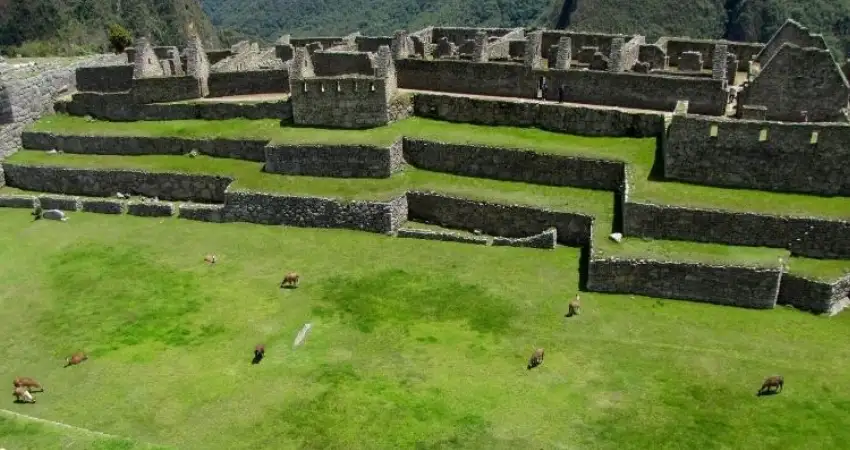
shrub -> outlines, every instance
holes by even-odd
[[[118,24],[111,24],[108,28],[108,37],[111,46],[116,53],[121,53],[132,44],[132,39],[128,30]]]

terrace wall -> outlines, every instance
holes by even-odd
[[[157,197],[164,200],[188,200],[207,203],[222,202],[225,198],[225,190],[234,180],[228,177],[204,175],[193,175],[178,173],[153,173],[131,170],[112,170],[82,169],[46,166],[33,166],[5,163],[4,168],[7,185],[24,190],[96,197],[112,197],[118,192],[149,197]]]
[[[798,276],[787,274],[783,276],[778,299],[778,304],[789,305],[804,310],[816,313],[829,313],[837,302],[848,295],[850,291],[850,274],[835,282],[829,282],[813,280]]]
[[[598,47],[599,51],[606,55],[610,54],[611,48],[611,44],[614,38],[621,37],[628,41],[632,36],[617,34],[586,32],[582,32],[559,30],[546,30],[542,32],[542,38],[541,55],[545,59],[549,57],[550,46],[557,45],[561,37],[570,37],[571,41],[571,55],[577,55],[582,48],[587,46]]]
[[[228,158],[262,162],[266,160],[265,152],[266,140],[241,140],[219,139],[206,140],[165,137],[111,136],[88,136],[62,135],[40,132],[25,132],[22,138],[24,148],[31,150],[60,150],[67,153],[109,155],[185,155],[195,150],[201,154],[223,158]]]
[[[288,70],[257,70],[255,71],[225,72],[211,73],[208,81],[210,97],[217,97],[279,93],[289,93],[289,75]]]
[[[570,186],[593,189],[616,190],[621,185],[623,178],[624,162],[610,161],[541,153],[535,151],[472,145],[450,144],[404,138],[404,158],[409,164],[427,170],[468,176],[555,186]]]
[[[383,233],[395,231],[407,218],[407,204],[404,196],[385,202],[359,201],[345,202],[327,198],[287,196],[246,192],[227,192],[225,205],[221,212],[222,221],[238,221],[270,225],[286,225],[304,227],[333,228],[341,228]]]
[[[549,100],[558,100],[557,86],[565,86],[565,102],[672,111],[679,100],[689,99],[690,111],[698,114],[719,115],[724,114],[728,98],[723,88],[723,80],[653,75],[628,72],[619,73],[598,71],[580,70],[551,71],[529,70],[522,65],[506,63],[477,63],[462,61],[405,59],[396,62],[399,88],[507,97],[536,98],[539,81],[543,77],[547,78],[549,89],[544,96]]]
[[[673,115],[664,144],[664,173],[666,178],[707,185],[809,194],[850,196],[850,125],[835,123],[793,123],[729,120],[708,117]],[[765,129],[767,133],[765,141],[760,141],[760,134]],[[717,129],[716,137],[710,137],[713,126]],[[816,132],[816,143],[811,142]]]
[[[447,121],[501,126],[534,127],[546,130],[588,136],[645,137],[656,137],[664,131],[664,114],[658,113],[632,111],[576,105],[556,104],[510,100],[495,100],[452,95],[441,95],[416,93],[414,97],[414,113],[418,116]]]
[[[390,36],[357,36],[355,39],[355,43],[359,52],[368,52],[377,53],[379,47],[384,45],[391,46],[393,38]]]
[[[527,206],[499,204],[446,196],[430,192],[407,192],[408,216],[412,219],[436,224],[449,228],[471,230],[480,230],[486,234],[507,237],[522,238],[541,233],[552,227],[557,228],[558,243],[573,246],[584,246],[589,244],[593,217],[574,213],[552,211]]]
[[[742,246],[784,248],[791,250],[793,254],[815,258],[850,258],[850,221],[828,220],[813,218],[776,216],[746,213],[657,205],[627,201],[623,206],[624,235],[657,239],[690,241]]]
[[[589,264],[588,289],[595,292],[602,292],[641,295],[655,297],[706,302],[716,304],[762,309],[769,309],[776,306],[779,282],[781,275],[779,269],[768,269],[737,267],[713,266],[701,264],[637,260],[591,259]]]
[[[223,102],[217,103],[210,102],[159,104],[134,104],[127,94],[80,93],[74,95],[70,102],[57,102],[55,106],[57,111],[77,116],[91,116],[100,120],[115,121],[156,121],[200,119],[205,120],[224,120],[237,118],[254,119],[276,119],[288,121],[292,119],[292,107],[289,101],[246,103]]]
[[[270,145],[265,148],[266,163],[264,168],[265,172],[295,175],[347,178],[387,178],[402,168],[403,163],[401,141],[387,148],[363,145]]]

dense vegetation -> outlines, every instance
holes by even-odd
[[[131,32],[131,36],[148,35],[155,43],[176,44],[184,41],[186,23],[193,22],[207,45],[218,46],[218,39],[209,20],[201,9],[197,0],[37,0],[0,0],[0,51],[7,55],[38,56],[62,54],[78,54],[95,51],[109,51],[107,28],[110,24],[120,24]]]
[[[353,0],[345,2],[326,0],[201,0],[217,27],[235,30],[258,38],[273,40],[287,31],[296,35],[337,35],[359,30],[365,34],[387,35],[400,28],[415,29],[434,24],[465,26],[525,26],[570,27],[583,30],[646,34],[653,39],[661,35],[671,35],[765,41],[789,17],[797,19],[814,30],[825,34],[842,54],[850,49],[850,0],[814,0],[807,2],[796,2],[789,0],[696,0],[685,2],[674,0],[643,0],[624,2],[620,0],[490,0],[468,1],[444,0]]]

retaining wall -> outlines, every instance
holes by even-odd
[[[589,245],[593,217],[574,213],[552,211],[527,206],[499,204],[446,196],[431,192],[407,192],[408,215],[411,219],[440,225],[449,228],[471,230],[480,230],[486,234],[505,237],[522,238],[541,233],[552,227],[557,229],[558,242],[565,245],[574,246]]]
[[[757,247],[787,248],[797,255],[815,258],[850,258],[850,221],[828,220],[813,218],[778,216],[658,205],[628,201],[623,206],[624,235],[667,240],[677,240]]]
[[[133,80],[130,95],[133,102],[138,104],[172,102],[199,98],[203,97],[203,91],[201,81],[190,76],[184,76],[180,77],[142,78]]]
[[[174,173],[154,173],[130,170],[111,170],[83,169],[47,166],[31,166],[5,163],[4,168],[7,185],[21,189],[31,191],[98,197],[112,197],[118,192],[149,197],[157,197],[164,200],[188,200],[200,202],[220,203],[225,200],[225,190],[234,180],[228,177]]]
[[[70,102],[56,102],[57,111],[77,116],[91,116],[100,120],[115,121],[157,121],[201,119],[206,120],[223,120],[241,118],[256,120],[263,119],[278,119],[287,121],[292,119],[292,105],[287,101],[245,103],[223,102],[217,103],[205,102],[191,103],[135,104],[129,94],[117,93],[108,94],[94,93],[82,93],[74,95]]]
[[[411,165],[427,170],[476,177],[557,186],[569,186],[593,189],[610,190],[617,190],[623,181],[624,163],[615,161],[598,160],[560,155],[539,153],[534,151],[491,147],[475,145],[450,144],[404,138],[404,158]]]
[[[501,126],[534,127],[546,130],[588,136],[641,137],[652,137],[660,135],[664,130],[664,115],[659,113],[632,111],[586,106],[543,103],[513,100],[499,100],[475,98],[452,95],[441,95],[416,93],[414,97],[414,112],[418,116],[447,121]]]
[[[653,297],[697,301],[725,305],[762,309],[769,309],[776,306],[780,276],[779,269],[770,269],[714,266],[692,263],[680,263],[637,260],[599,259],[590,258],[587,288],[591,291],[613,293],[642,295]]]
[[[60,135],[44,132],[25,132],[22,137],[23,147],[30,150],[60,150],[67,153],[82,154],[117,155],[185,155],[195,150],[202,154],[216,157],[246,160],[260,162],[265,162],[265,148],[267,140],[241,140],[219,139],[205,140],[164,137],[108,136],[94,136]]]
[[[785,274],[782,280],[778,300],[778,304],[789,305],[804,310],[816,313],[829,313],[839,301],[850,293],[850,275],[834,282],[828,282],[808,279],[800,276]]]
[[[288,196],[246,192],[227,192],[225,205],[221,212],[222,221],[238,221],[270,225],[286,225],[304,227],[331,228],[341,228],[383,233],[395,231],[407,218],[407,206],[405,196],[386,202],[360,201],[345,202],[328,198]]]
[[[388,178],[394,173],[402,169],[403,163],[401,142],[388,147],[382,147],[363,145],[270,145],[265,148],[265,172],[281,174],[347,178]]]
[[[81,92],[124,92],[129,91],[132,87],[134,66],[131,64],[119,64],[121,65],[86,67],[76,68],[77,90]]]

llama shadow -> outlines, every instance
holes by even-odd
[[[36,402],[31,402],[23,400],[17,399],[16,398],[13,402],[13,403],[18,404],[33,404]]]
[[[255,365],[260,363],[264,357],[264,355],[262,354],[255,354],[255,355],[251,362],[252,365]]]
[[[580,314],[572,311],[565,314],[564,317],[569,318],[573,318],[571,317],[577,316]]]
[[[286,284],[288,285],[281,285],[280,288],[283,289],[297,289],[298,286],[296,285],[292,285]]]
[[[759,390],[756,395],[757,397],[778,395],[781,391],[771,390]]]

